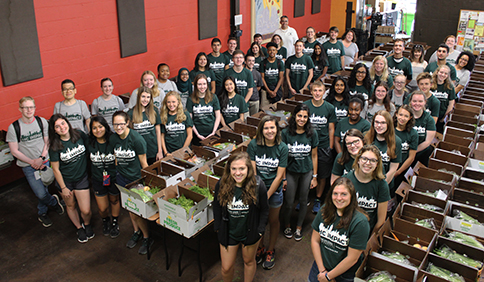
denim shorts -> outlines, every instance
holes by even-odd
[[[282,206],[283,202],[283,193],[282,189],[275,191],[269,199],[269,207],[272,208],[278,208]]]

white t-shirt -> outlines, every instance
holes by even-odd
[[[283,41],[283,45],[287,50],[287,57],[289,57],[295,54],[295,49],[294,45],[295,43],[299,38],[295,29],[291,27],[289,27],[285,30],[279,28],[273,33],[276,34],[280,35]]]

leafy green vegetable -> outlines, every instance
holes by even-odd
[[[433,218],[430,218],[426,219],[418,220],[414,223],[417,225],[419,225],[428,228],[432,229],[436,229],[435,223]]]
[[[383,251],[381,254],[386,257],[396,261],[402,264],[409,265],[411,266],[413,264],[406,258],[408,257],[404,255],[399,253],[397,250],[397,252],[393,252]]]
[[[481,223],[477,220],[465,213],[459,210],[454,210],[454,217],[457,219],[462,220],[468,222],[472,224],[476,224],[480,225]]]
[[[427,268],[427,272],[431,273],[431,274],[439,277],[448,281],[455,282],[465,282],[464,278],[458,274],[457,273],[453,273],[450,271],[446,269],[439,267],[438,267],[431,263],[430,262]]]
[[[152,196],[147,195],[143,189],[144,188],[138,189],[140,188],[134,188],[130,190],[136,193],[141,196],[142,199],[145,203],[151,200],[152,200]]]
[[[453,261],[464,264],[468,266],[473,267],[480,269],[482,267],[483,263],[479,261],[470,258],[465,255],[460,254],[446,245],[442,245],[440,249],[438,248],[434,249],[434,253],[435,253],[440,256]]]
[[[178,198],[172,198],[167,201],[173,204],[183,207],[186,211],[188,215],[190,210],[194,205],[194,201],[185,197],[186,196],[182,195],[177,199]]]
[[[203,188],[197,185],[195,185],[189,188],[189,190],[190,190],[197,193],[202,195],[208,198],[208,200],[213,201],[214,198],[211,192],[210,188],[207,187]]]
[[[382,271],[371,274],[366,281],[369,282],[395,282],[395,279],[393,275],[386,271]]]
[[[442,212],[443,212],[443,209],[437,206],[429,204],[425,204],[414,202],[411,203],[414,205],[415,205],[420,208],[426,209],[431,211]]]
[[[477,241],[475,237],[461,233],[461,232],[454,231],[448,234],[448,238],[459,242],[465,244],[472,246],[477,248],[484,249],[484,246],[478,241]]]

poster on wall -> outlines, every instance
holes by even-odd
[[[282,4],[283,0],[252,0],[252,13],[251,32],[252,30],[251,38],[254,34],[258,33],[262,34],[264,42],[268,42],[274,31],[280,27],[280,18],[283,14],[282,13]]]
[[[456,49],[461,51],[463,50],[473,52],[474,54],[478,54],[484,51],[484,11],[462,10],[461,9],[459,22],[457,30],[457,44]]]

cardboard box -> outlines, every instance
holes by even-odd
[[[234,124],[234,132],[238,133],[242,135],[252,137],[250,138],[255,138],[255,137],[257,133],[257,126],[251,125],[252,124],[241,123],[236,121]],[[250,117],[246,118],[249,119]]]
[[[458,231],[467,233],[471,235],[480,237],[484,236],[484,225],[482,225],[484,222],[484,211],[482,210],[473,208],[473,207],[451,201],[449,201],[448,204],[449,205],[448,212],[445,219],[446,228]],[[469,222],[459,219],[455,218],[455,210],[459,210],[465,213],[480,222],[481,224],[473,224]]]
[[[464,177],[461,177],[457,186],[456,187],[466,191],[482,195],[484,195],[484,182]]]
[[[204,182],[208,182],[213,188],[214,190],[215,185],[219,180],[222,175],[208,175],[204,172],[209,171],[213,172],[213,168],[212,170],[209,165],[204,165],[204,166],[197,170],[192,173],[191,176],[192,176],[194,180],[198,181],[199,177],[199,175],[203,175],[202,178]],[[208,176],[208,180],[207,179]]]
[[[298,101],[304,102],[305,101],[310,100],[312,99],[312,95],[309,95],[297,93],[294,96],[295,100]]]
[[[481,194],[475,193],[465,190],[458,188],[454,188],[452,199],[455,202],[468,205],[479,209],[484,210],[484,194]]]
[[[0,145],[0,165],[5,165],[10,162],[13,162],[14,160],[13,154],[12,156],[8,143],[6,141],[6,131],[4,130],[0,130],[0,141],[4,142],[4,144],[2,145]]]
[[[184,168],[185,172],[185,176],[188,177],[192,172],[206,164],[210,164],[212,160],[213,160],[219,155],[213,151],[203,147],[193,145],[191,149],[187,148],[173,152],[173,158],[172,163],[176,165]],[[203,161],[203,162],[197,164],[193,162],[187,160],[195,156]]]
[[[439,234],[444,222],[444,216],[443,214],[424,209],[411,205],[407,203],[402,203],[400,213],[395,212],[394,218],[399,218],[403,220],[407,221],[416,225],[415,223],[420,220],[429,219],[434,219],[435,229],[432,228],[431,230],[435,230]]]
[[[476,101],[471,99],[461,98],[460,100],[459,98],[459,103],[457,104],[461,104],[475,106],[480,107],[482,110],[483,104],[484,103],[480,101]]]
[[[401,242],[408,242],[407,244],[412,248],[420,250],[422,249],[413,246],[416,244],[429,248],[435,244],[435,241],[438,234],[435,230],[429,229],[404,220],[400,218],[394,218],[393,222],[394,226],[392,230],[390,224],[386,225],[385,223],[380,231],[380,238],[382,243],[384,236],[389,237]]]
[[[433,275],[427,272],[427,268],[430,262],[434,265],[448,270],[452,272],[460,275],[464,278],[466,282],[475,282],[477,277],[473,277],[476,272],[471,269],[462,267],[461,265],[454,262],[438,256],[430,252],[422,265],[421,269],[422,273],[429,277],[431,277],[439,279],[439,277]],[[440,280],[431,280],[434,281],[447,281],[440,278]]]
[[[365,260],[361,266],[356,273],[356,277],[360,278],[365,279],[373,273],[381,271],[387,271],[391,274],[395,276],[395,281],[400,282],[408,281],[410,282],[415,280],[416,274],[416,269],[402,265],[396,264],[389,260],[370,254]]]
[[[277,111],[281,111],[288,112],[292,114],[294,110],[296,107],[296,105],[292,104],[288,104],[280,101],[276,103],[276,109]]]
[[[480,171],[484,171],[484,160],[479,160],[471,158],[469,158],[467,167],[470,168]]]
[[[221,150],[212,146],[217,143],[231,143],[234,145],[238,145],[244,142],[244,136],[240,134],[233,132],[225,130],[220,130],[220,137],[216,136],[211,137],[201,141],[201,145],[209,147],[219,150],[219,156],[221,157],[226,155],[234,149],[235,149],[234,146],[230,145],[222,150]]]
[[[474,144],[473,140],[467,139],[462,137],[450,135],[447,135],[446,137],[445,135],[443,141],[447,141],[446,142],[455,144],[471,148],[475,145]]]
[[[441,236],[439,236],[436,243],[430,251],[432,253],[434,249],[438,249],[445,245],[460,254],[465,255],[470,258],[478,261],[483,262],[484,258],[484,250],[482,249],[474,248],[470,246],[457,242]],[[476,278],[481,273],[483,268],[472,267],[462,264],[458,262],[454,262],[462,267],[469,268],[475,270]]]
[[[116,185],[120,192],[121,196],[121,206],[125,209],[144,218],[149,218],[158,212],[156,202],[159,197],[163,195],[163,191],[165,187],[166,183],[160,178],[153,175],[146,175],[136,181],[129,184],[124,187],[117,184]],[[142,184],[143,186],[158,187],[163,188],[160,192],[154,195],[152,200],[148,202],[144,203],[140,195],[130,190],[130,189],[138,184]]]
[[[480,140],[475,146],[475,150],[474,148],[472,155],[472,158],[480,160],[484,160],[484,142],[483,144]],[[484,138],[480,134],[479,139]]]
[[[202,181],[196,183],[188,179],[186,179],[177,185],[180,187],[190,189],[191,186],[197,185],[200,187],[205,188],[207,184],[206,182]],[[208,223],[213,220],[213,208],[212,203],[213,201],[209,199],[207,199],[208,206],[207,209],[207,221]],[[212,196],[214,193],[214,187],[213,189],[209,187],[211,190]],[[203,174],[200,174],[199,177],[200,179],[200,176]]]
[[[218,161],[213,164],[213,171],[215,175],[222,176],[224,172],[225,168],[225,163],[227,162],[229,155],[228,155],[224,157],[219,159]]]
[[[449,120],[446,124],[446,126],[450,126],[456,128],[462,129],[467,131],[471,131],[475,133],[476,131],[476,125],[472,124],[465,123],[453,120]]]
[[[468,158],[462,155],[453,153],[451,152],[440,149],[435,149],[435,150],[432,155],[432,157],[440,160],[459,165],[463,167],[465,167],[467,163]]]
[[[447,151],[451,152],[456,153],[456,151],[460,152],[463,155],[467,157],[470,157],[471,149],[467,147],[443,141],[438,143],[437,148]]]
[[[458,136],[466,138],[470,138],[474,139],[475,137],[475,132],[473,131],[464,130],[459,128],[456,128],[448,126],[446,127],[445,127],[443,135],[446,136],[447,134],[451,135]]]
[[[160,224],[169,229],[187,238],[189,238],[195,234],[207,224],[207,198],[201,195],[179,186],[178,189],[169,189],[166,191],[164,196],[159,198],[158,203],[160,220]],[[183,195],[187,198],[192,199],[196,204],[187,213],[185,209],[180,206],[172,204],[167,200]]]
[[[442,211],[435,211],[435,212],[443,214],[445,214],[447,205],[447,201],[443,200],[430,196],[426,195],[418,191],[413,190],[409,190],[405,198],[404,202],[405,202],[412,205],[422,204],[426,204],[433,205],[442,209]]]
[[[179,182],[185,179],[185,172],[184,168],[164,161],[157,161],[149,166],[141,170],[142,176],[149,175],[153,175],[162,179],[165,183],[164,187],[175,185]]]
[[[479,106],[468,105],[461,103],[456,103],[454,107],[454,110],[460,110],[473,114],[480,114],[482,110],[482,104]]]
[[[446,170],[446,171],[455,173],[458,177],[460,177],[464,171],[463,166],[451,163],[446,162],[438,159],[432,158],[430,158],[428,167],[432,169],[439,170]]]
[[[397,252],[406,256],[408,260],[412,263],[414,267],[419,268],[421,264],[425,258],[427,251],[419,248],[414,247],[408,244],[398,241],[391,237],[387,236],[383,236],[382,241],[382,245],[379,251],[380,254],[385,251],[394,253]]]

